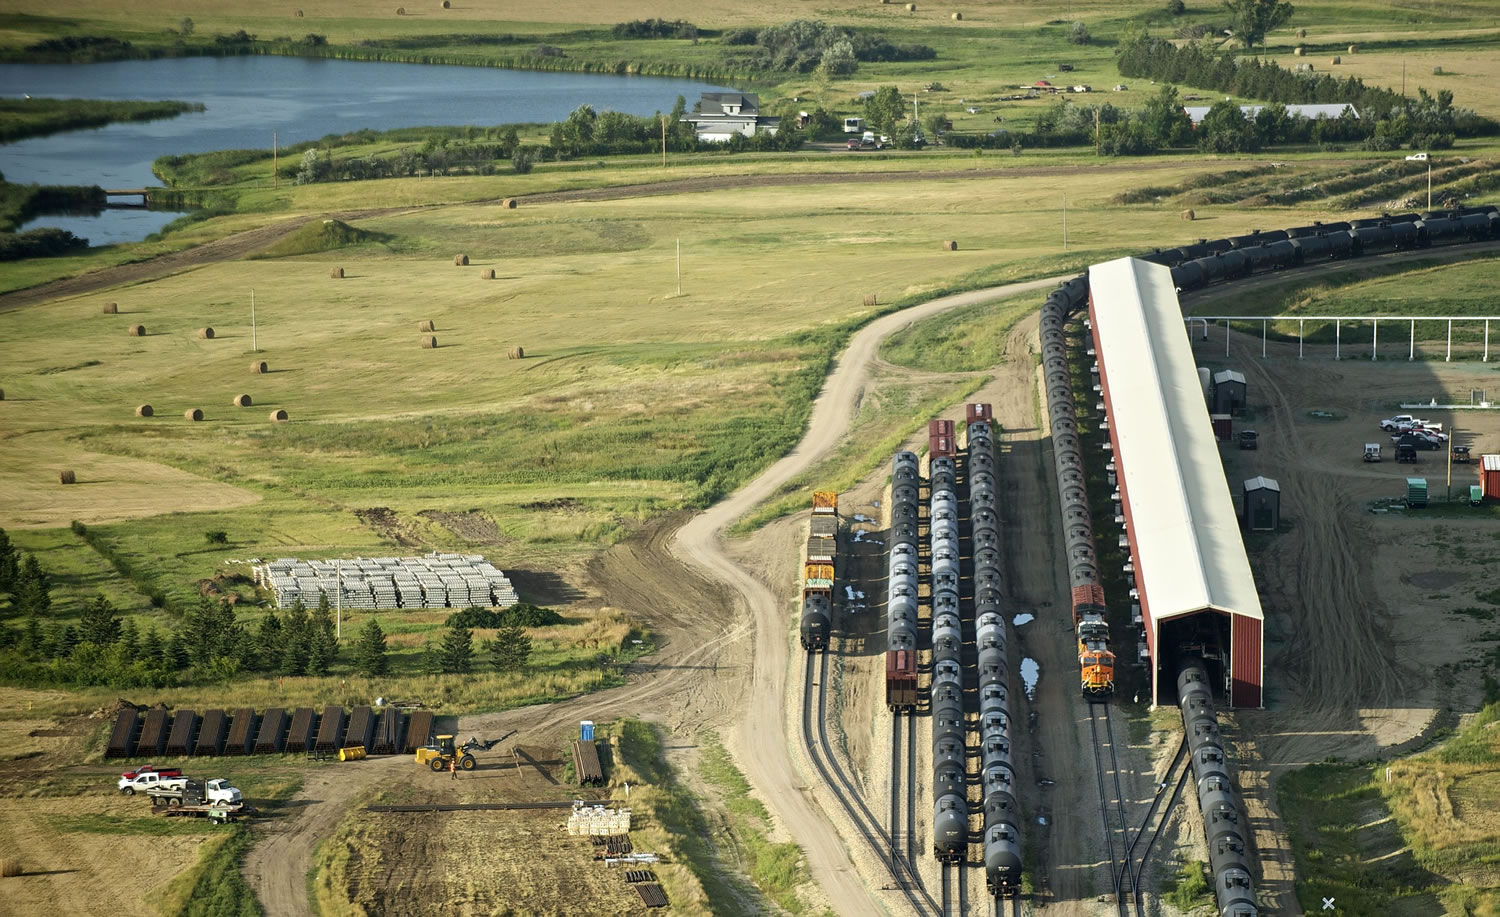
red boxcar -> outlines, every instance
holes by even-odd
[[[1101,585],[1094,584],[1082,586],[1073,586],[1072,591],[1072,606],[1075,627],[1085,608],[1095,605],[1100,613],[1104,613],[1106,604],[1104,592]]]
[[[929,421],[929,438],[940,436],[953,437],[955,424],[952,420],[939,419]]]
[[[971,424],[978,422],[982,422],[989,423],[992,419],[992,406],[988,403],[970,403],[966,405],[966,422]]]
[[[930,436],[929,441],[929,452],[931,457],[953,457],[956,451],[954,438],[950,435]]]
[[[916,653],[910,650],[889,650],[886,655],[886,698],[888,708],[893,711],[910,711],[915,710],[917,699]]]

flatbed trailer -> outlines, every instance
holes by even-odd
[[[181,805],[156,805],[153,800],[153,810],[155,814],[167,817],[179,816],[199,818],[206,818],[217,824],[226,824],[238,818],[245,817],[255,814],[255,808],[243,803],[232,804],[212,803]]]

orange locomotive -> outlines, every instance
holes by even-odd
[[[1115,656],[1109,649],[1109,627],[1105,616],[1106,604],[1102,587],[1096,584],[1085,586],[1075,586],[1072,591],[1072,609],[1078,644],[1078,659],[1080,667],[1080,683],[1082,694],[1090,700],[1105,700],[1114,693]]]

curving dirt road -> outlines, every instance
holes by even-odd
[[[913,322],[952,309],[977,305],[1015,294],[1045,289],[1058,281],[1054,278],[944,297],[876,320],[855,335],[816,400],[808,432],[795,449],[744,487],[696,517],[679,530],[671,548],[682,560],[697,566],[738,595],[737,603],[753,618],[755,629],[754,671],[747,711],[739,721],[739,736],[734,745],[737,761],[759,796],[778,816],[784,829],[802,845],[815,878],[839,913],[850,915],[881,913],[882,908],[856,874],[842,838],[799,787],[803,782],[794,769],[786,745],[796,741],[790,723],[783,721],[789,672],[789,635],[783,602],[763,582],[727,555],[722,539],[723,530],[792,478],[832,451],[844,437],[882,340]]]

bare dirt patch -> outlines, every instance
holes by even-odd
[[[448,512],[430,509],[418,511],[417,515],[437,523],[447,529],[459,538],[471,544],[477,545],[492,546],[504,544],[507,540],[492,517],[486,512],[476,509],[460,512]]]
[[[401,547],[412,548],[425,547],[425,540],[413,530],[409,524],[402,522],[396,512],[387,507],[379,506],[353,510],[354,514],[362,522],[383,537]]]

